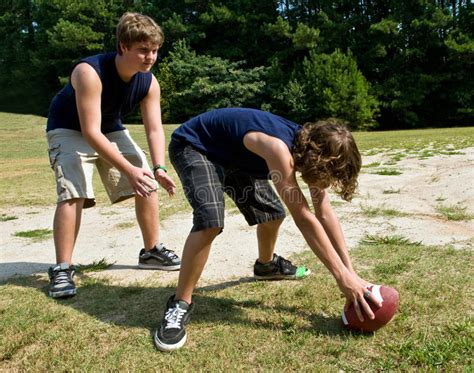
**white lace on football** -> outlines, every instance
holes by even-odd
[[[165,316],[165,320],[167,321],[167,326],[166,324],[165,329],[169,329],[174,328],[180,329],[181,327],[180,323],[184,315],[187,311],[187,310],[182,309],[177,305],[175,306],[177,307],[168,309],[168,310]]]

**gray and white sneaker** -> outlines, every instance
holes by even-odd
[[[156,269],[169,271],[180,270],[181,261],[179,257],[171,250],[166,249],[166,247],[162,244],[160,244],[149,251],[145,251],[145,249],[142,249],[139,254],[139,258],[138,267],[142,269]]]
[[[73,279],[75,272],[75,267],[64,262],[49,268],[48,274],[50,279],[49,292],[49,296],[55,298],[62,298],[71,297],[76,295],[76,289],[75,284]]]

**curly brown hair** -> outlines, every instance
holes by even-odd
[[[331,186],[344,200],[349,201],[351,200],[358,184],[357,178],[361,168],[362,160],[353,136],[346,126],[334,118],[330,118],[313,123],[306,123],[296,136],[295,143],[293,149],[293,156],[296,170],[300,172],[304,181],[308,184],[315,184],[324,188]]]

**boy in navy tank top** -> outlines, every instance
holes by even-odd
[[[185,194],[193,209],[193,227],[184,246],[182,262],[176,294],[168,299],[161,324],[154,334],[155,345],[162,351],[173,351],[183,346],[187,338],[186,325],[194,308],[192,294],[207,260],[212,242],[224,227],[224,192],[231,197],[250,225],[257,225],[258,258],[254,266],[254,277],[261,280],[303,278],[310,272],[303,267],[297,267],[289,261],[274,253],[279,228],[285,216],[282,199],[309,246],[334,276],[340,289],[346,297],[346,309],[353,303],[360,319],[375,317],[366,301],[381,305],[367,289],[371,284],[359,277],[353,269],[340,224],[331,207],[326,189],[331,186],[343,199],[350,201],[357,185],[357,179],[361,166],[361,157],[351,133],[342,125],[332,120],[309,123],[301,126],[286,119],[260,110],[240,108],[216,109],[193,118],[175,130],[169,148],[170,159],[180,178]],[[296,180],[297,170],[308,185],[315,212],[311,212],[309,205]],[[277,193],[273,190],[270,179]]]
[[[165,162],[165,139],[161,121],[160,88],[156,79],[150,71],[156,61],[158,48],[162,45],[164,37],[160,27],[150,17],[135,13],[124,13],[117,26],[117,52],[97,55],[80,60],[73,68],[69,82],[53,99],[48,113],[47,134],[50,162],[56,177],[58,198],[54,221],[54,238],[57,264],[49,269],[50,284],[49,295],[57,298],[75,296],[74,268],[71,264],[73,250],[80,225],[82,210],[95,205],[95,199],[92,187],[92,173],[95,165],[100,175],[111,202],[115,203],[131,197],[135,198],[136,214],[145,247],[139,252],[138,267],[167,270],[179,270],[180,260],[175,253],[159,243],[159,219],[157,189],[159,184],[172,196],[175,192],[176,185],[166,172]],[[154,166],[150,168],[143,152],[133,140],[122,124],[122,117],[132,111],[136,105],[140,107],[152,161]]]

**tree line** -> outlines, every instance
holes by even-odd
[[[67,82],[72,62],[84,56],[115,50],[115,25],[124,11],[137,11],[151,16],[163,27],[166,41],[159,52],[159,59],[154,71],[161,83],[163,118],[165,123],[179,123],[198,113],[214,108],[232,106],[254,107],[272,111],[300,123],[331,116],[347,120],[354,129],[382,129],[471,125],[474,114],[473,96],[474,92],[474,3],[466,0],[412,0],[408,1],[388,0],[147,0],[3,0],[0,5],[0,110],[5,111],[46,115],[51,97]]]

